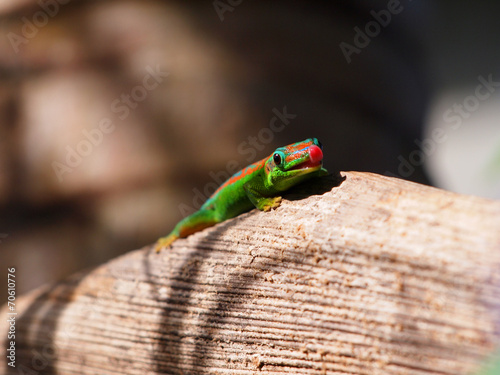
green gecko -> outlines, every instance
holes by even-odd
[[[300,142],[278,148],[269,156],[248,166],[235,174],[222,184],[208,199],[198,211],[180,221],[169,235],[158,240],[155,247],[157,253],[164,247],[170,246],[174,241],[239,215],[250,210],[255,207],[264,212],[279,207],[282,199],[278,194],[307,179],[318,176],[323,176],[329,174],[322,166],[323,155],[321,143],[315,138],[310,138]]]

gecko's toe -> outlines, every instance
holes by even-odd
[[[275,209],[280,206],[282,201],[282,197],[280,196],[276,197],[274,197],[271,202],[270,207],[270,208]]]
[[[268,198],[263,206],[262,205],[262,210],[266,212],[270,211],[271,209],[275,209],[280,206],[282,199],[281,195],[280,197],[279,195],[278,197]]]

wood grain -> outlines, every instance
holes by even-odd
[[[397,179],[367,173],[345,172],[343,181],[330,176],[299,187],[286,195],[281,207],[269,213],[253,211],[174,243],[172,248],[157,254],[149,247],[128,253],[103,265],[51,286],[47,286],[17,300],[16,341],[16,369],[9,368],[4,355],[0,356],[0,374],[297,374],[469,374],[494,350],[500,335],[500,202],[460,195]],[[6,306],[0,312],[0,334],[3,352],[6,348]]]

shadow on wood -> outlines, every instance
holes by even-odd
[[[500,295],[500,202],[456,194],[396,179],[365,173],[347,172],[345,181],[330,177],[300,186],[286,194],[282,206],[269,213],[252,211],[174,243],[172,248],[157,254],[149,247],[129,253],[99,267],[17,299],[16,342],[16,369],[9,367],[5,356],[0,357],[0,373],[55,374],[117,373],[124,374],[202,374],[209,373],[316,374],[339,373],[362,374],[467,374],[493,351],[499,339]],[[0,329],[5,354],[10,344],[7,335],[8,323],[2,318]],[[0,314],[7,317],[5,305]]]

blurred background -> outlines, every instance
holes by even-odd
[[[441,187],[452,191],[500,199],[500,126],[499,122],[500,52],[499,3],[492,0],[472,4],[448,1],[279,1],[138,1],[3,0],[0,4],[0,263],[6,278],[7,267],[16,267],[18,294],[151,243],[169,232],[176,222],[199,207],[216,186],[235,171],[270,154],[274,148],[315,136],[323,142],[326,169],[369,171]],[[0,290],[1,303],[6,302],[6,287]]]

